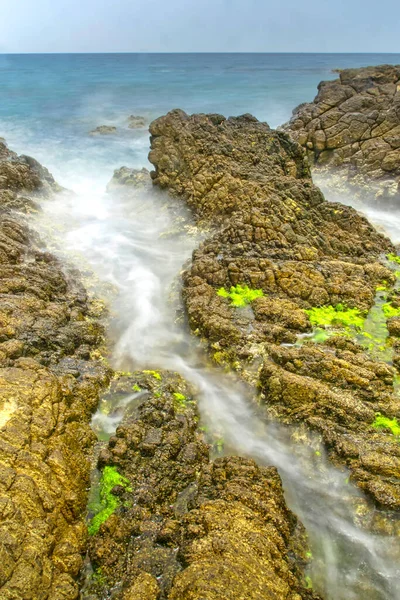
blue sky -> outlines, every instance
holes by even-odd
[[[400,0],[283,0],[194,0],[61,0],[0,0],[0,52],[141,52],[229,51],[282,52],[400,52]]]

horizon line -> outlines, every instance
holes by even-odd
[[[92,51],[88,52],[72,51],[53,52],[49,51],[45,52],[0,52],[0,56],[8,55],[12,55],[16,56],[21,55],[69,55],[73,54],[80,55],[111,54],[141,54],[164,55],[211,54],[234,54],[287,55],[360,55],[377,55],[375,54],[400,56],[400,52],[374,51],[360,51],[342,52],[336,51],[328,52],[306,51],[225,51]]]

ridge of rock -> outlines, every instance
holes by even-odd
[[[188,115],[177,109],[151,123],[151,148],[149,159],[154,165],[153,182],[191,205],[199,222],[214,231],[194,253],[192,263],[184,275],[184,299],[191,329],[206,341],[215,362],[228,364],[261,389],[263,405],[267,411],[290,423],[304,423],[319,434],[335,464],[346,465],[350,470],[352,480],[386,508],[400,508],[400,447],[394,435],[373,427],[375,413],[382,412],[393,418],[400,415],[400,402],[394,391],[395,368],[368,355],[366,349],[350,339],[335,337],[319,344],[308,342],[297,344],[299,334],[313,331],[305,309],[329,305],[343,305],[366,312],[374,304],[375,290],[383,282],[394,284],[394,275],[380,260],[392,247],[390,241],[374,229],[365,218],[349,207],[326,201],[320,191],[312,182],[304,151],[287,133],[273,130],[249,115],[226,119],[219,115]],[[246,309],[237,309],[216,292],[222,287],[227,290],[241,283],[263,291],[263,297],[255,299]]]

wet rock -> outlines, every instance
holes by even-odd
[[[380,411],[398,414],[399,403],[393,392],[394,369],[388,365],[371,360],[359,346],[342,348],[341,340],[335,349],[336,340],[330,339],[328,346],[307,344],[299,348],[270,347],[271,360],[265,362],[260,375],[260,379],[266,403],[286,422],[305,422],[310,428],[319,432],[325,442],[332,460],[337,464],[344,463],[351,470],[352,480],[373,497],[378,503],[390,508],[399,508],[400,494],[400,449],[398,441],[394,436],[373,427],[375,416]]]
[[[102,125],[97,127],[93,130],[89,132],[89,135],[95,136],[100,135],[108,135],[116,133],[118,127],[106,125]]]
[[[114,171],[113,177],[107,186],[107,191],[111,191],[116,190],[120,191],[125,186],[136,188],[144,188],[150,185],[151,182],[149,170],[145,168],[140,169],[132,169],[124,166]]]
[[[146,121],[144,117],[140,116],[130,115],[128,118],[128,127],[131,129],[138,129],[145,128],[146,126]]]
[[[30,212],[40,197],[59,189],[50,174],[33,159],[16,155],[0,143],[0,432],[0,597],[6,599],[32,598],[73,599],[78,597],[76,578],[80,570],[86,542],[86,527],[82,517],[85,510],[89,477],[89,457],[94,440],[89,421],[97,402],[100,387],[106,385],[109,375],[103,364],[79,357],[79,349],[84,345],[92,350],[99,345],[103,334],[102,327],[91,318],[88,299],[77,272],[64,268],[56,258],[43,250],[43,244],[15,211]]]
[[[384,281],[394,284],[395,277],[379,260],[393,246],[353,209],[337,203],[328,203],[312,181],[304,151],[283,132],[275,131],[249,115],[227,119],[217,115],[189,115],[177,110],[153,122],[149,128],[152,135],[150,159],[156,168],[152,175],[154,183],[183,199],[193,208],[199,223],[214,231],[193,254],[192,264],[184,274],[184,297],[190,325],[195,333],[206,340],[215,362],[233,367],[248,381],[262,389],[266,411],[290,423],[303,422],[320,433],[335,463],[348,465],[355,482],[380,504],[390,508],[400,508],[398,441],[387,432],[373,427],[376,411],[394,417],[400,414],[400,402],[393,389],[395,369],[369,356],[351,340],[341,337],[317,345],[307,343],[295,348],[287,348],[278,344],[293,345],[301,334],[313,331],[305,309],[327,305],[356,307],[365,315],[374,303],[376,287]],[[238,285],[261,291],[263,295],[253,300],[244,308],[235,307],[229,297],[230,287]],[[374,447],[378,448],[381,464],[371,457]],[[257,371],[263,365],[260,379]]]
[[[285,127],[298,142],[306,148],[310,160],[317,170],[324,172],[333,170],[353,183],[364,185],[374,181],[378,196],[385,196],[393,201],[400,199],[400,66],[382,65],[381,66],[339,71],[339,78],[333,81],[321,82],[318,87],[318,94],[312,103],[303,104],[293,111],[293,115],[290,121]]]
[[[222,457],[210,463],[208,447],[198,426],[198,416],[188,385],[177,375],[162,371],[157,384],[151,376],[132,374],[137,386],[148,391],[149,395],[138,408],[136,415],[125,420],[109,443],[100,464],[114,466],[127,481],[118,495],[120,505],[90,540],[90,554],[95,570],[92,587],[98,598],[107,598],[111,589],[115,599],[201,599],[264,599],[266,595],[277,598],[317,598],[303,586],[303,561],[294,548],[301,547],[306,552],[306,542],[301,525],[285,504],[281,482],[276,469],[258,466],[253,460],[237,457]]]

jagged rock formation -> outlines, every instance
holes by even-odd
[[[89,426],[90,416],[97,403],[99,387],[107,383],[108,372],[100,363],[90,360],[90,353],[102,340],[102,329],[91,316],[87,297],[77,272],[65,270],[56,258],[42,249],[42,243],[13,209],[28,212],[36,207],[36,199],[59,189],[49,172],[29,157],[19,157],[0,142],[0,573],[0,597],[5,600],[33,599],[72,600],[78,597],[78,589],[75,579],[81,568],[86,539],[85,513],[89,470],[89,456],[94,437]]]
[[[381,193],[386,187],[386,193],[400,199],[400,66],[383,65],[356,69],[347,69],[339,72],[339,79],[321,82],[318,87],[318,93],[313,103],[304,103],[294,110],[292,118],[285,128],[305,148],[315,168],[325,170],[335,168],[351,181],[358,184],[379,181]]]
[[[152,174],[154,183],[183,198],[194,210],[200,224],[214,228],[214,233],[194,252],[193,263],[184,276],[184,297],[191,328],[207,341],[216,361],[232,365],[255,384],[258,366],[263,364],[260,382],[266,408],[288,422],[305,422],[320,433],[334,461],[349,466],[354,481],[382,505],[400,509],[400,448],[396,438],[389,431],[372,428],[375,412],[381,411],[389,417],[399,416],[400,403],[393,390],[394,368],[371,358],[360,345],[345,338],[331,340],[316,346],[310,342],[288,349],[278,344],[296,342],[299,333],[312,330],[305,308],[340,304],[366,311],[374,304],[375,290],[384,281],[394,284],[394,274],[378,260],[392,248],[390,242],[353,209],[336,203],[328,203],[313,184],[303,149],[284,132],[274,131],[250,116],[226,119],[219,115],[189,115],[177,110],[151,123],[151,160],[157,169]],[[263,290],[263,295],[243,309],[233,308],[228,298],[219,296],[216,291],[222,286],[227,290],[238,283]]]
[[[108,598],[112,589],[112,598],[128,600],[193,600],[203,598],[210,600],[247,600],[316,598],[315,594],[305,588],[302,573],[305,562],[306,544],[302,528],[285,504],[281,482],[275,468],[258,467],[253,460],[237,457],[223,457],[210,462],[208,447],[198,426],[198,419],[190,388],[177,374],[162,372],[154,376],[136,373],[118,380],[118,390],[141,389],[142,401],[135,415],[125,420],[100,456],[100,466],[113,465],[126,480],[126,484],[113,489],[119,500],[119,508],[103,524],[90,541],[90,554],[95,570],[90,598]]]

